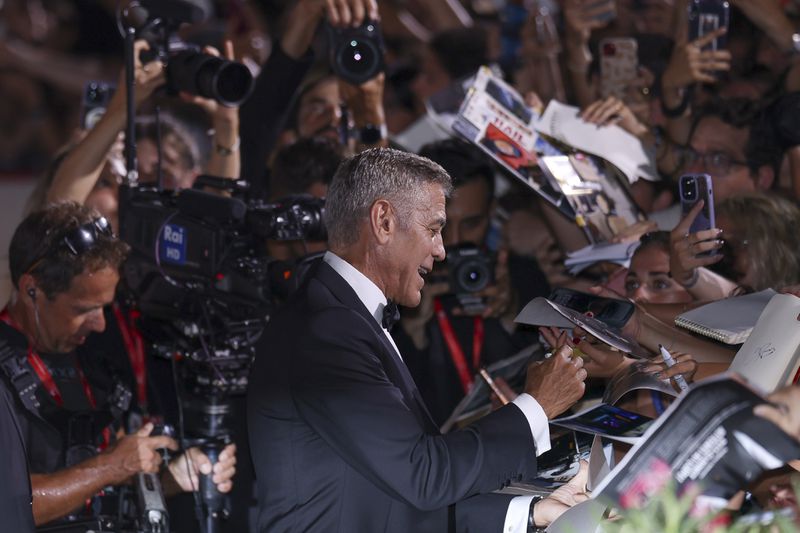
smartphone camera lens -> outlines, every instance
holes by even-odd
[[[92,104],[97,103],[100,99],[100,89],[97,83],[91,83],[87,86],[86,95],[86,102]]]
[[[682,179],[681,185],[681,189],[684,199],[689,200],[694,200],[697,196],[697,186],[695,180],[687,177]]]

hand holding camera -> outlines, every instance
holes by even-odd
[[[496,260],[493,265],[491,258],[484,256],[482,262],[476,262],[461,271],[460,278],[469,282],[465,288],[474,287],[483,284],[485,288],[463,295],[462,299],[467,296],[473,300],[477,300],[477,305],[471,311],[466,305],[454,310],[454,315],[465,314],[478,314],[484,318],[496,318],[509,322],[504,326],[513,327],[513,319],[516,314],[515,298],[512,289],[508,268],[508,249],[502,249],[497,252]]]
[[[114,478],[113,484],[118,484],[126,481],[132,476],[140,472],[149,473],[158,473],[163,458],[157,450],[165,448],[174,451],[179,449],[176,441],[170,437],[164,435],[158,436],[150,436],[154,427],[152,423],[148,423],[134,434],[124,436],[99,457],[104,458],[106,463],[114,472]]]

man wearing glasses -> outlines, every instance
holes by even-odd
[[[766,145],[769,141],[759,120],[761,113],[756,102],[739,98],[711,103],[701,109],[696,116],[688,145],[684,151],[683,167],[685,173],[707,173],[712,177],[715,201],[719,202],[737,194],[770,190],[776,177],[776,164],[780,164],[780,154],[775,155],[775,149]]]
[[[0,392],[14,398],[13,406],[28,456],[34,519],[38,526],[68,516],[87,517],[86,510],[104,503],[98,495],[105,487],[121,485],[139,472],[161,473],[165,491],[176,492],[198,486],[197,474],[212,474],[210,461],[197,449],[192,448],[162,469],[159,449],[178,450],[177,442],[167,436],[151,436],[152,424],[147,424],[134,434],[126,435],[120,432],[120,423],[131,397],[119,378],[114,357],[92,358],[77,350],[91,334],[105,330],[104,307],[112,303],[119,278],[118,270],[127,255],[128,246],[114,236],[107,221],[92,210],[74,203],[59,203],[28,216],[15,231],[9,250],[11,278],[15,289],[7,308],[0,315]],[[213,470],[213,479],[222,492],[230,490],[235,457],[222,457]],[[13,428],[3,427],[7,434]]]
[[[698,109],[693,118],[693,123],[687,146],[680,149],[682,174],[709,174],[713,183],[713,193],[716,204],[738,194],[771,190],[780,167],[782,152],[775,142],[771,124],[767,123],[757,102],[741,98],[734,98],[726,100],[716,100]],[[649,216],[663,229],[671,231],[680,221],[680,205]],[[674,192],[677,197],[677,184]]]

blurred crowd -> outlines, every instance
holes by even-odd
[[[800,3],[793,0],[730,0],[728,21],[700,36],[692,35],[687,0],[194,0],[173,3],[200,8],[204,20],[176,28],[175,35],[208,53],[244,64],[253,78],[253,88],[230,102],[174,87],[170,79],[170,57],[152,56],[159,42],[140,37],[134,44],[133,78],[138,181],[173,189],[190,188],[200,174],[247,181],[254,196],[269,202],[301,193],[323,198],[341,160],[365,149],[389,146],[418,153],[440,164],[454,179],[443,236],[448,253],[469,244],[491,255],[492,282],[477,294],[482,303],[478,313],[466,310],[463,299],[446,297],[454,291],[447,274],[427,279],[419,308],[404,309],[392,335],[436,423],[443,423],[470,387],[458,367],[457,352],[469,375],[542,339],[553,346],[568,344],[586,354],[589,379],[606,380],[634,360],[584,335],[565,340],[557,330],[536,331],[513,322],[525,303],[560,286],[635,301],[640,313],[633,336],[653,351],[662,337],[673,339],[678,364],[670,370],[655,364],[650,370],[668,378],[681,373],[692,379],[724,370],[724,365],[699,363],[694,355],[727,349],[668,329],[675,316],[700,303],[769,288],[800,292]],[[0,175],[37,181],[29,210],[68,199],[92,207],[118,228],[119,188],[128,175],[123,142],[127,123],[124,32],[127,2],[115,0],[1,0],[0,5]],[[657,179],[634,179],[628,191],[643,217],[613,238],[618,242],[640,242],[628,268],[602,263],[572,276],[563,265],[567,253],[588,245],[584,233],[531,191],[509,177],[476,146],[431,127],[427,110],[433,101],[484,66],[492,65],[540,114],[552,99],[581,108],[581,119],[602,129],[618,125],[639,140],[657,168]],[[378,22],[383,44],[383,67],[366,80],[344,79],[331,52],[336,32],[360,32]],[[684,173],[710,175],[716,219],[714,227],[691,230],[701,205],[686,213],[681,210],[678,181]],[[267,241],[268,256],[291,263],[326,249],[325,241]],[[603,59],[627,51],[624,73],[603,69]]]

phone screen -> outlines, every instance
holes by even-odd
[[[584,314],[590,311],[595,318],[603,322],[611,328],[621,329],[627,322],[634,310],[634,305],[627,301],[601,297],[565,288],[555,288],[548,299],[554,302]]]

